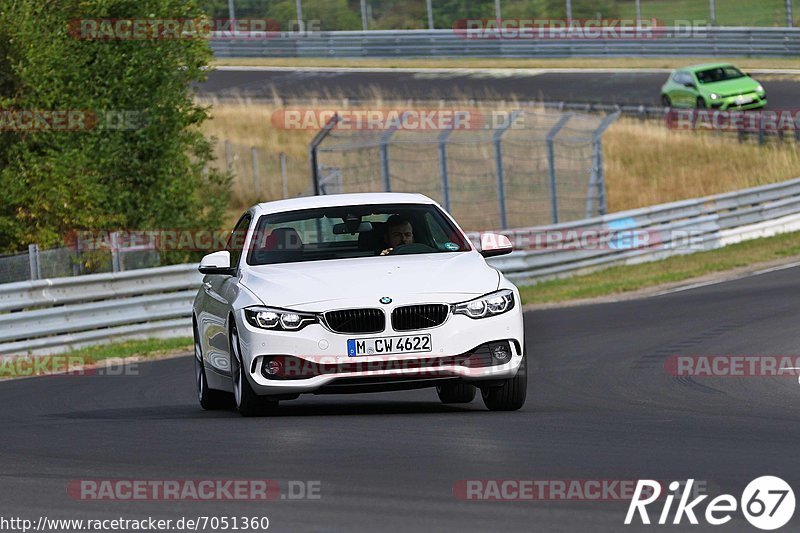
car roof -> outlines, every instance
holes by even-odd
[[[719,62],[715,63],[709,63],[697,64],[685,67],[677,70],[685,71],[689,71],[694,72],[714,68],[733,66],[731,63],[724,63]]]
[[[258,204],[254,207],[261,213],[278,213],[282,212],[325,207],[333,207],[353,205],[388,204],[437,204],[434,200],[424,195],[416,193],[349,193],[341,194],[320,195],[273,201]]]

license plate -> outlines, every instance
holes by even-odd
[[[362,339],[348,339],[347,344],[348,356],[352,357],[378,355],[393,355],[411,353],[432,352],[432,345],[430,335],[414,335],[410,336],[382,337]]]
[[[734,101],[737,105],[741,105],[750,103],[754,100],[753,99],[752,97],[744,96],[739,96],[734,99]]]

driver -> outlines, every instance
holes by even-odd
[[[413,227],[409,221],[400,215],[392,215],[386,222],[386,226],[384,237],[384,241],[388,247],[379,254],[383,256],[388,255],[397,246],[414,243]]]

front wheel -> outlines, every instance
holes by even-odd
[[[696,108],[699,109],[703,109],[707,108],[705,100],[701,97],[698,97],[696,100]]]
[[[235,326],[232,326],[230,334],[230,364],[233,383],[235,406],[237,411],[243,416],[247,417],[264,416],[273,412],[277,409],[278,401],[257,395],[253,390],[247,377],[242,362],[238,333]]]
[[[490,410],[495,411],[512,411],[520,409],[525,403],[527,391],[527,356],[523,356],[522,361],[516,375],[512,378],[503,381],[502,386],[481,389],[482,398],[486,407]]]

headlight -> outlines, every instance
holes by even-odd
[[[709,95],[712,100],[715,100],[720,98],[720,96],[719,95],[715,93],[712,93]]]
[[[488,294],[473,300],[456,304],[453,307],[453,314],[462,314],[474,319],[484,318],[499,315],[509,311],[513,308],[515,304],[513,292],[509,288]]]
[[[765,92],[765,91],[762,85],[759,84],[756,88],[756,92],[761,93]]]
[[[255,308],[249,308],[244,310],[245,318],[252,326],[263,329],[278,331],[296,331],[301,329],[310,324],[317,323],[317,318],[316,314],[299,312],[282,309],[257,307]]]

